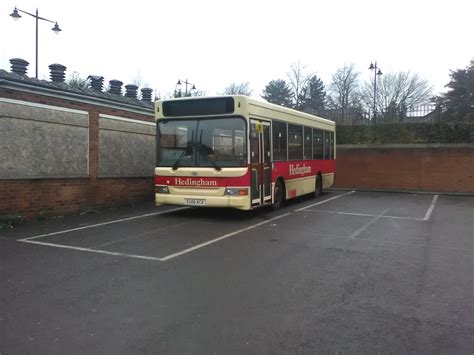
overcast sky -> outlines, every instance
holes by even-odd
[[[248,82],[256,95],[260,95],[266,84],[273,79],[285,79],[291,64],[299,61],[307,67],[307,71],[316,73],[329,86],[333,72],[346,64],[354,63],[363,80],[369,80],[372,72],[367,68],[375,59],[383,72],[411,71],[419,74],[433,85],[435,94],[447,90],[443,87],[449,80],[450,69],[465,68],[474,57],[473,0],[396,0],[334,0],[328,1],[312,0],[240,0],[236,1],[214,0],[107,1],[94,0],[69,1],[63,0],[0,0],[0,69],[10,70],[9,58],[20,57],[30,62],[28,75],[35,76],[35,19],[27,15],[16,21],[9,16],[15,7],[32,13],[38,7],[40,16],[57,21],[63,31],[57,36],[51,29],[54,25],[40,20],[39,27],[39,77],[46,80],[49,76],[47,66],[52,63],[67,65],[67,73],[78,72],[82,76],[103,75],[106,82],[116,78],[127,84],[141,78],[142,84],[155,89],[162,95],[174,90],[177,79],[187,79],[199,89],[211,94],[219,93],[232,82]]]

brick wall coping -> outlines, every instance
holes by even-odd
[[[119,95],[115,95],[107,92],[102,92],[87,88],[76,88],[64,83],[55,83],[31,78],[14,73],[10,73],[0,69],[0,88],[25,92],[63,99],[67,99],[88,104],[98,105],[114,109],[126,110],[126,111],[154,116],[154,102],[145,102],[140,100]]]
[[[423,143],[421,144],[363,144],[357,145],[353,144],[343,145],[337,145],[337,149],[421,149],[444,148],[451,148],[455,149],[460,148],[474,149],[474,143],[454,143],[450,144],[432,143],[427,144]]]

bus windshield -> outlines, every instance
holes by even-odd
[[[237,117],[229,117],[227,118],[204,118],[182,119],[163,119],[158,121],[157,130],[157,166],[170,167],[176,169],[180,167],[213,167],[219,170],[223,167],[246,167],[247,153],[245,134],[246,129],[244,119]]]

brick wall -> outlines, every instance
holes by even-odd
[[[337,165],[335,187],[398,190],[414,190],[448,192],[474,193],[474,144],[432,145],[421,145],[351,146],[337,146]]]
[[[136,111],[141,111],[145,113],[139,113],[132,110],[114,108],[91,103],[79,102],[72,99],[51,96],[4,88],[0,88],[0,97],[31,102],[48,105],[85,111],[89,112],[89,155],[88,160],[89,176],[84,178],[34,179],[18,179],[12,180],[6,179],[0,180],[0,214],[19,214],[30,219],[40,216],[61,215],[99,207],[136,203],[142,201],[152,201],[154,197],[153,172],[147,177],[113,178],[99,178],[99,115],[103,114],[149,122],[154,122],[153,111],[151,104],[148,110],[138,107]],[[114,106],[112,101],[109,106]]]
[[[154,189],[153,178],[130,178],[122,179],[117,178],[113,179],[48,179],[26,180],[6,180],[0,181],[0,214],[6,213],[19,214],[29,218],[33,218],[43,215],[63,215],[93,208],[136,203],[143,201],[152,201],[154,197],[153,193]]]
[[[89,151],[88,162],[89,176],[85,178],[35,179],[0,180],[0,214],[20,214],[28,218],[34,218],[40,215],[62,215],[92,208],[134,203],[141,201],[153,201],[153,177],[133,177],[99,178],[99,115],[103,114],[150,122],[154,121],[152,107],[147,111],[139,108],[143,113],[76,101],[72,99],[50,96],[10,89],[0,87],[0,97],[86,111],[89,113]],[[474,145],[392,145],[390,146],[338,146],[337,155],[337,169],[335,187],[398,190],[417,190],[474,193]]]

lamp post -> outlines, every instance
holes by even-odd
[[[377,77],[383,74],[380,69],[377,65],[377,63],[375,60],[375,65],[372,63],[371,63],[369,68],[367,69],[374,70],[374,100],[373,104],[374,120],[374,125],[376,122],[376,93]]]
[[[185,93],[184,95],[185,97],[188,96],[188,85],[192,85],[191,89],[189,91],[190,96],[192,92],[196,90],[195,84],[188,82],[188,79],[187,79],[183,81],[185,85]],[[179,79],[176,85],[177,85],[178,89],[180,94],[179,97],[182,97],[181,90],[182,81]]]
[[[36,9],[36,13],[34,14],[21,10],[15,7],[13,11],[10,15],[15,21],[22,17],[19,13],[19,12],[32,16],[36,21],[36,48],[35,52],[36,56],[36,69],[35,76],[37,80],[38,78],[38,26],[39,20],[43,20],[55,24],[52,30],[57,34],[62,31],[59,27],[57,22],[41,17],[38,14],[38,9]]]

